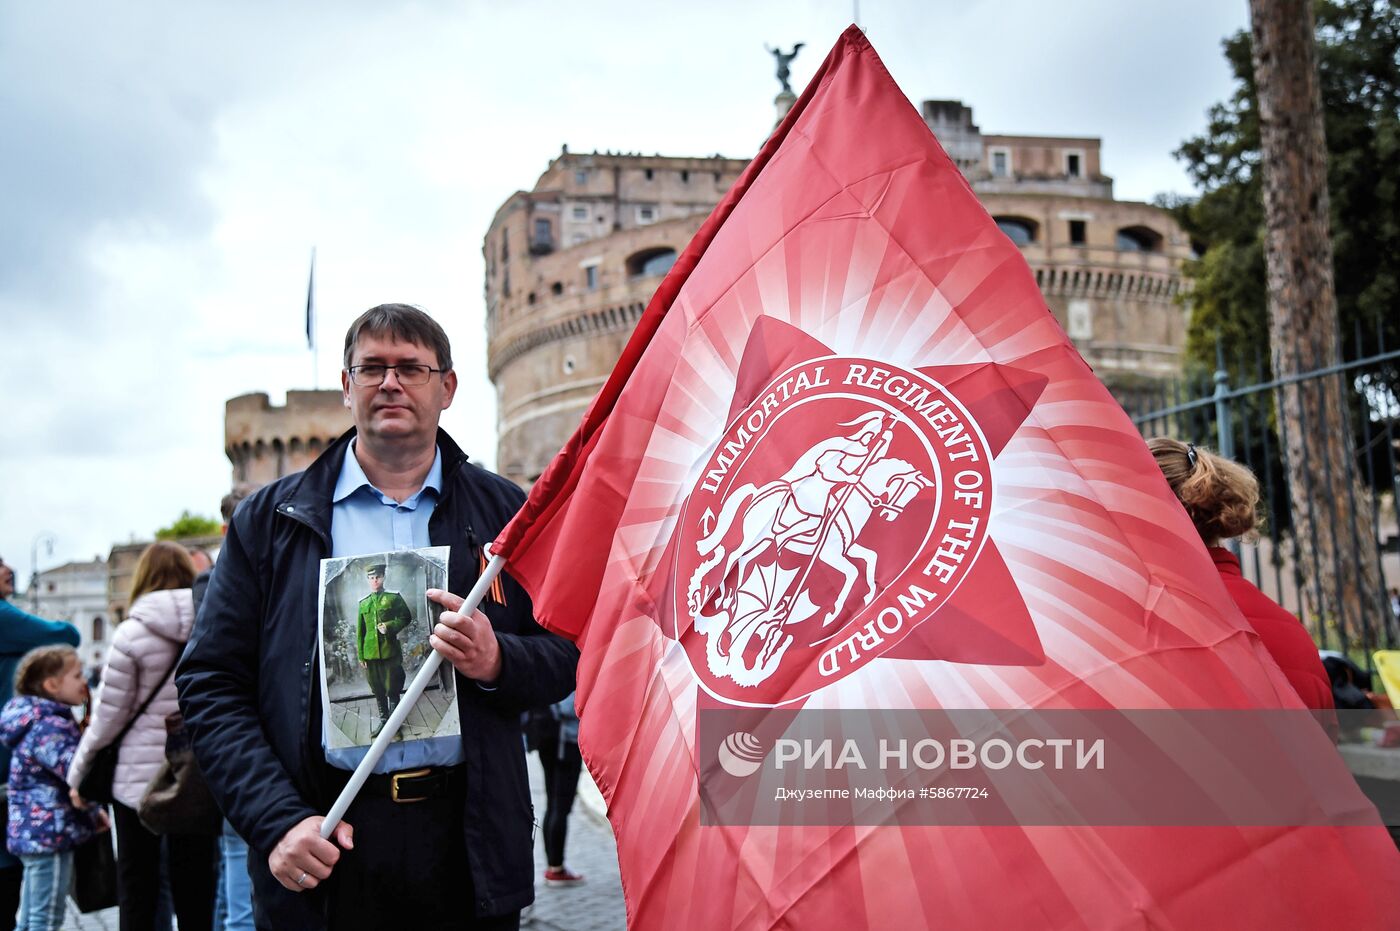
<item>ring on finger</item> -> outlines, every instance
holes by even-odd
[[[298,887],[302,887],[308,875],[307,871],[303,870],[300,875],[295,881],[295,882]]]

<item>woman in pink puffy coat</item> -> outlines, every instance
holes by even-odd
[[[69,786],[79,786],[98,750],[114,742],[150,694],[156,695],[122,738],[113,788],[113,822],[116,830],[120,919],[121,929],[153,929],[157,920],[162,844],[165,850],[179,931],[206,931],[211,928],[216,881],[216,837],[212,835],[155,835],[141,824],[136,810],[145,791],[165,760],[165,717],[178,711],[172,668],[190,635],[194,619],[190,587],[197,573],[187,551],[177,543],[157,541],[145,550],[135,568],[128,616],[116,629],[92,712],[92,720],[78,748],[68,774]]]

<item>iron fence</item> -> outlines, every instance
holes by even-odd
[[[1400,351],[1385,348],[1383,332],[1367,345],[1357,331],[1347,361],[1303,369],[1304,347],[1292,350],[1295,374],[1276,378],[1268,370],[1263,339],[1246,360],[1227,361],[1218,344],[1216,369],[1150,387],[1139,386],[1120,398],[1144,437],[1170,436],[1210,448],[1249,467],[1259,479],[1263,520],[1257,538],[1230,543],[1247,578],[1302,620],[1321,648],[1342,652],[1373,674],[1372,652],[1400,644],[1400,592],[1400,536],[1396,512],[1400,431]],[[1309,494],[1307,520],[1295,519],[1286,458],[1290,448],[1308,455],[1343,418],[1350,419],[1353,443],[1348,456],[1321,455],[1320,470],[1328,488],[1337,469],[1345,480],[1348,501],[1325,499],[1318,514]],[[1286,389],[1300,391],[1304,409],[1326,411],[1333,418],[1321,423],[1291,423],[1277,415],[1277,392]],[[1322,567],[1336,579],[1356,585],[1362,596],[1348,603],[1341,595],[1342,585],[1324,586],[1321,572],[1305,572],[1316,554],[1331,553],[1331,566]],[[1372,531],[1344,515],[1369,512]],[[1313,350],[1306,355],[1315,361],[1322,354]]]

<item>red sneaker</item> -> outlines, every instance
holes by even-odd
[[[584,881],[584,875],[574,873],[563,867],[558,868],[550,867],[545,870],[543,876],[546,884],[552,886],[568,886],[580,884]]]

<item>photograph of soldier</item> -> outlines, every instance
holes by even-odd
[[[322,565],[320,608],[322,695],[329,748],[368,746],[382,730],[410,682],[432,650],[427,639],[442,608],[426,599],[426,590],[445,585],[448,546],[323,560]],[[393,739],[408,741],[447,737],[461,733],[452,676],[439,674],[406,717]]]
[[[357,656],[377,705],[378,720],[369,733],[373,738],[379,734],[402,694],[405,680],[398,634],[411,623],[412,618],[408,606],[399,593],[383,591],[387,564],[377,563],[368,566],[366,571],[370,592],[359,604],[356,628]]]

